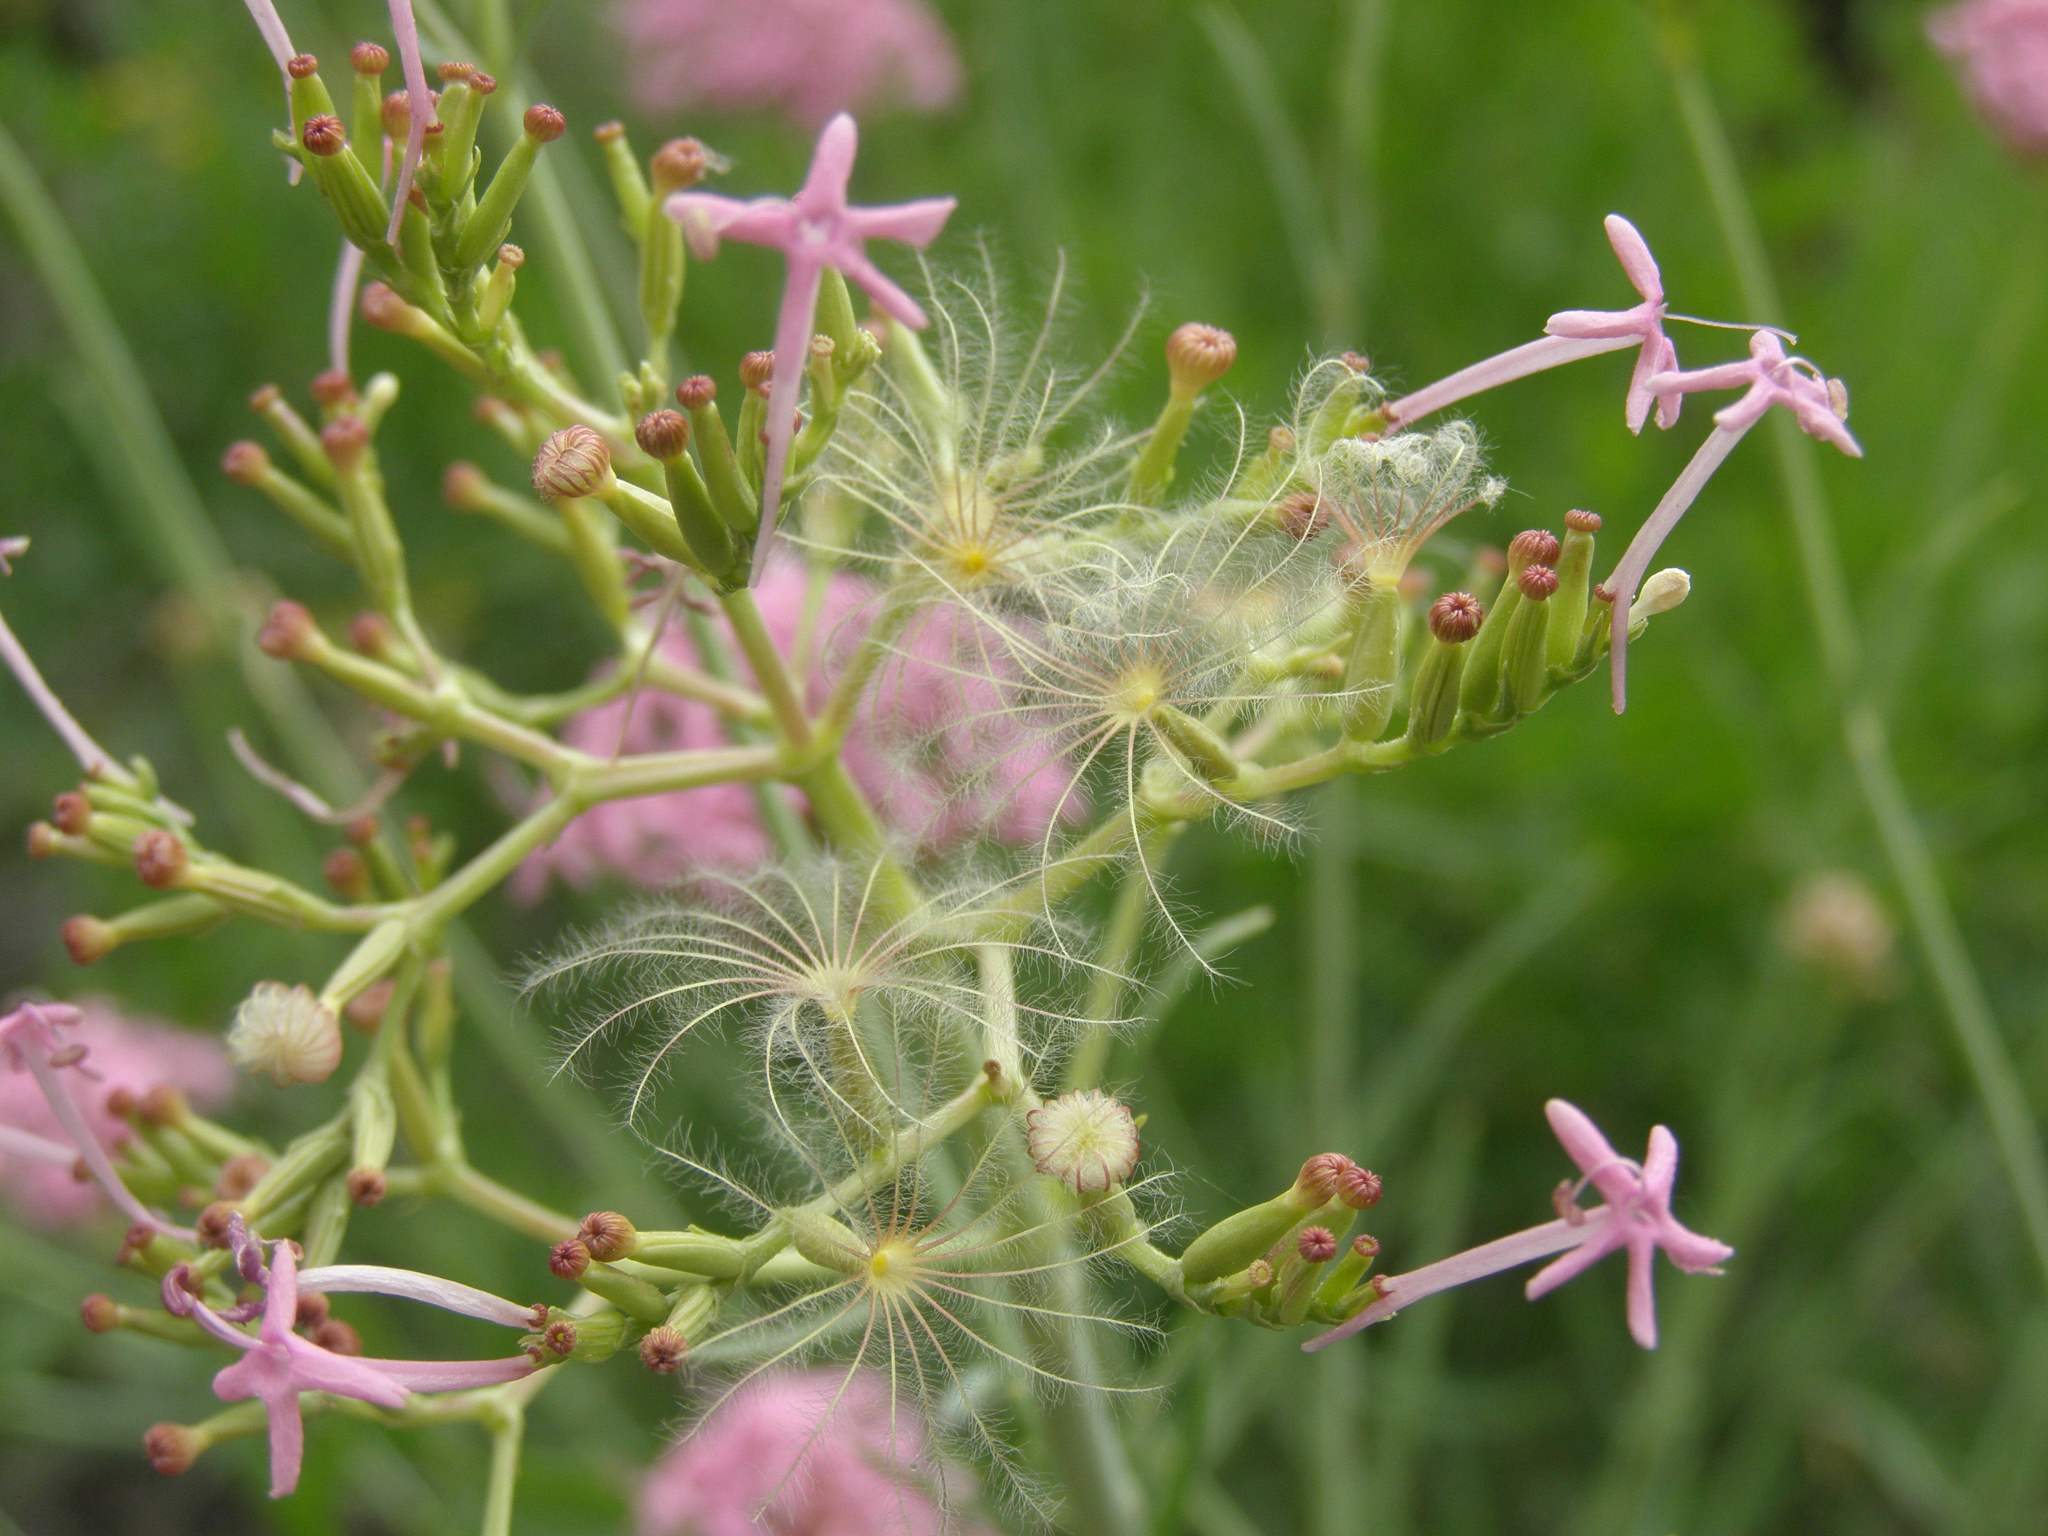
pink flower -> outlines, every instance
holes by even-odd
[[[936,1536],[955,1525],[928,1488],[945,1470],[932,1465],[927,1430],[914,1412],[891,1402],[890,1384],[870,1372],[818,1371],[764,1374],[732,1395],[651,1469],[637,1496],[636,1536]]]
[[[296,1489],[303,1457],[303,1425],[298,1400],[300,1392],[320,1391],[394,1409],[402,1407],[412,1391],[464,1390],[514,1380],[531,1373],[535,1364],[524,1355],[474,1362],[422,1362],[339,1355],[295,1333],[299,1289],[296,1248],[289,1241],[274,1242],[267,1272],[262,1266],[262,1241],[241,1230],[237,1217],[233,1240],[242,1277],[264,1287],[260,1329],[252,1336],[183,1288],[188,1272],[181,1264],[164,1279],[162,1293],[166,1309],[189,1318],[218,1340],[241,1352],[241,1358],[216,1373],[213,1389],[224,1402],[258,1398],[265,1406],[269,1429],[273,1498],[285,1497]],[[515,1308],[513,1326],[526,1326],[532,1319],[525,1310]],[[363,1289],[372,1287],[336,1285],[334,1289]],[[457,1287],[472,1297],[484,1295]]]
[[[1062,757],[1003,710],[1000,676],[990,674],[992,643],[979,638],[974,618],[952,607],[931,607],[914,616],[868,685],[841,754],[850,772],[889,827],[923,848],[951,846],[984,833],[1015,843],[1041,839],[1055,813],[1077,819],[1085,809],[1072,797],[1060,805],[1070,774]],[[529,900],[541,894],[550,872],[579,887],[608,872],[649,888],[669,885],[701,870],[748,871],[767,863],[772,848],[749,785],[721,784],[597,806],[572,822],[553,846],[527,860],[516,887]],[[570,746],[604,756],[728,746],[722,725],[710,705],[645,688],[629,701],[616,700],[576,716],[563,733]],[[810,629],[809,704],[818,709],[873,619],[876,594],[870,583],[844,573],[833,575]],[[755,597],[779,651],[793,657],[805,619],[809,579],[799,564],[772,561]],[[688,638],[673,629],[662,638],[662,652],[682,665],[697,664]],[[769,791],[803,802],[795,791],[772,787]]]
[[[75,1135],[82,1129],[105,1156],[129,1135],[127,1124],[106,1110],[107,1095],[119,1088],[139,1095],[162,1083],[178,1088],[199,1109],[224,1103],[235,1077],[217,1041],[156,1020],[123,1017],[109,1002],[85,999],[76,1005],[47,1004],[36,1009],[54,1028],[38,1029],[27,1006],[0,1022],[14,1070],[0,1069],[0,1190],[21,1218],[44,1227],[82,1222],[96,1215],[107,1203],[100,1187],[73,1177],[80,1154]],[[47,1096],[32,1065],[31,1052],[76,1064],[65,1080],[50,1079],[67,1099],[69,1110]]]
[[[632,91],[648,112],[664,116],[692,106],[724,111],[762,109],[779,112],[805,127],[817,127],[837,111],[870,109],[894,103],[924,112],[944,107],[957,97],[962,79],[959,61],[945,26],[922,0],[712,0],[620,0],[612,14],[627,42]]]
[[[2048,0],[1965,0],[1933,13],[1926,21],[1929,38],[1937,49],[1951,57],[1979,110],[2015,151],[2031,155],[2048,155]]]
[[[1653,1127],[1643,1163],[1620,1157],[1585,1113],[1559,1098],[1545,1104],[1549,1125],[1583,1176],[1557,1191],[1558,1220],[1501,1238],[1405,1274],[1377,1281],[1379,1298],[1344,1323],[1305,1344],[1311,1353],[1393,1316],[1401,1309],[1434,1293],[1561,1253],[1526,1284],[1525,1293],[1532,1302],[1579,1275],[1613,1252],[1627,1251],[1629,1268],[1627,1315],[1631,1335],[1644,1349],[1656,1348],[1657,1332],[1652,1284],[1654,1257],[1660,1250],[1685,1273],[1717,1274],[1734,1249],[1682,1226],[1669,1210],[1679,1154],[1676,1139],[1664,1125]],[[1588,1213],[1577,1206],[1576,1198],[1588,1182],[1600,1191],[1606,1202]]]
[[[875,207],[850,206],[847,191],[859,140],[855,119],[841,112],[823,127],[803,186],[789,199],[767,197],[744,201],[712,193],[680,192],[664,204],[701,260],[710,258],[722,237],[778,249],[785,259],[785,277],[774,341],[775,362],[768,401],[760,524],[750,582],[759,584],[776,522],[815,307],[823,272],[831,268],[864,290],[879,309],[904,326],[921,330],[928,321],[918,304],[874,265],[865,250],[867,241],[887,239],[922,248],[937,237],[957,203],[950,196]]]

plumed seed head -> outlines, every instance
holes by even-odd
[[[1031,1110],[1026,1117],[1028,1148],[1036,1171],[1061,1181],[1077,1193],[1104,1191],[1129,1179],[1139,1156],[1139,1137],[1135,1122],[1126,1105],[1096,1089],[1085,1089],[1063,1094]]]
[[[586,425],[576,424],[556,431],[544,441],[533,460],[532,483],[536,492],[548,501],[592,496],[605,489],[612,479],[609,447],[601,433]]]
[[[1484,619],[1484,606],[1470,593],[1452,592],[1440,596],[1428,611],[1428,623],[1432,635],[1439,642],[1450,645],[1463,644],[1476,636]]]

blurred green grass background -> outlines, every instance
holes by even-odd
[[[1694,573],[1694,599],[1639,648],[1626,718],[1591,684],[1499,742],[1316,797],[1300,849],[1275,859],[1209,829],[1183,842],[1174,873],[1188,905],[1219,914],[1265,903],[1276,921],[1116,1065],[1197,1217],[1277,1189],[1314,1136],[1372,1163],[1388,1181],[1375,1226],[1396,1269],[1538,1218],[1562,1164],[1539,1113],[1552,1093],[1585,1105],[1626,1150],[1657,1119],[1685,1144],[1680,1214],[1740,1250],[1721,1282],[1661,1276],[1665,1345],[1644,1357],[1620,1325],[1620,1274],[1605,1271],[1533,1309],[1505,1277],[1312,1360],[1284,1337],[1196,1322],[1164,1354],[1177,1395],[1130,1436],[1173,1528],[1205,1531],[2034,1532],[2048,1507],[2048,1306],[1979,1104],[1903,927],[1889,987],[1860,990],[1787,953],[1786,902],[1817,871],[1847,870],[1901,911],[1845,758],[1771,450],[1760,434],[1736,456],[1664,555]],[[1064,249],[1078,278],[1072,349],[1098,355],[1146,289],[1152,306],[1111,408],[1149,414],[1164,331],[1198,317],[1240,337],[1232,391],[1270,418],[1311,347],[1358,347],[1415,384],[1533,335],[1551,309],[1620,299],[1598,218],[1619,208],[1649,236],[1677,309],[1787,325],[1853,392],[1861,465],[1812,446],[1900,764],[2030,1104],[2048,1103],[2048,637],[2044,314],[2048,187],[1998,149],[1920,35],[1920,7],[1844,0],[1247,2],[950,0],[970,78],[957,111],[864,124],[863,196],[958,192],[963,210],[938,259],[968,262],[983,230],[1027,305]],[[242,579],[345,615],[347,579],[212,467],[266,379],[297,390],[320,365],[333,224],[268,151],[276,78],[240,7],[225,0],[3,0],[0,115],[70,222]],[[225,843],[314,879],[322,845],[232,767],[222,732],[255,719],[241,661],[216,647],[177,590],[112,445],[118,432],[9,229],[0,233],[0,429],[6,440],[4,532],[32,534],[36,550],[0,598],[61,693],[111,745],[146,752]],[[300,1496],[267,1506],[254,1442],[218,1450],[179,1483],[157,1481],[136,1449],[144,1425],[207,1411],[199,1361],[76,1327],[77,1297],[108,1284],[112,1233],[56,1236],[0,1232],[0,1530],[444,1531],[472,1521],[484,1444],[460,1428],[399,1438],[335,1421],[314,1428]],[[359,333],[356,370],[397,369],[407,393],[384,450],[424,603],[454,648],[518,686],[566,685],[588,665],[566,579],[439,505],[439,467],[459,456],[517,475],[446,376],[391,338]],[[1621,363],[1597,362],[1482,399],[1474,411],[1514,492],[1479,537],[1598,509],[1611,558],[1705,430],[1700,403],[1669,436],[1621,430]],[[558,1204],[680,1208],[587,1091],[541,1084],[546,1028],[503,993],[467,1020],[467,1129],[476,1163]],[[325,956],[247,926],[199,945],[130,950],[80,976],[55,941],[61,917],[126,901],[125,881],[19,855],[0,878],[0,984],[108,991],[133,1007],[216,1028],[255,979],[312,975]],[[534,1411],[518,1529],[611,1529],[675,1402],[625,1363],[546,1393]],[[1662,64],[1660,16],[1693,37],[1784,291],[1785,314],[1748,313]],[[422,1220],[395,1202],[355,1222],[359,1246],[521,1294],[541,1276],[533,1247],[461,1218]],[[593,8],[524,8],[549,95],[582,131],[626,106]],[[683,345],[721,369],[771,327],[773,265],[738,248],[694,280]],[[690,130],[734,157],[736,189],[788,186],[806,159],[805,135],[761,118],[633,123],[641,146]],[[24,827],[73,770],[13,693],[0,695],[0,825]],[[483,906],[472,925],[501,974],[603,898]],[[425,776],[412,801],[475,847],[498,819],[475,774]],[[580,131],[569,186],[625,315],[633,292]],[[325,56],[383,28],[381,6],[287,6],[297,42]],[[1241,88],[1250,39],[1302,161],[1277,155]],[[362,1312],[374,1353],[451,1341],[394,1308]],[[573,342],[543,261],[521,276],[536,336]],[[250,1088],[241,1112],[283,1133],[312,1114]],[[1687,332],[1688,365],[1736,353],[1739,339]],[[716,1071],[675,1104],[717,1124]]]

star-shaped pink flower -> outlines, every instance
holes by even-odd
[[[1745,389],[1744,397],[1715,413],[1716,425],[1731,432],[1744,432],[1777,404],[1787,408],[1805,433],[1860,459],[1863,450],[1845,426],[1846,391],[1804,358],[1788,357],[1778,333],[1759,329],[1751,334],[1749,360],[1684,372],[1663,371],[1648,379],[1647,386],[1661,399],[1704,390]]]
[[[1642,302],[1623,311],[1566,310],[1551,315],[1545,325],[1546,335],[1575,339],[1639,339],[1638,357],[1625,401],[1625,419],[1631,433],[1639,433],[1655,400],[1659,427],[1669,429],[1679,416],[1680,398],[1678,391],[1657,392],[1650,383],[1654,376],[1677,368],[1675,347],[1662,329],[1667,310],[1659,269],[1644,239],[1630,221],[1618,214],[1609,214],[1604,221],[1608,239],[1627,277],[1641,296]]]
[[[868,239],[892,239],[921,249],[937,237],[957,203],[951,196],[869,208],[849,205],[847,191],[859,134],[853,117],[841,112],[823,128],[803,187],[791,198],[738,199],[695,191],[675,193],[665,205],[701,260],[710,258],[722,237],[770,247],[782,251],[787,269],[774,340],[775,364],[768,403],[760,527],[751,575],[758,580],[777,516],[816,300],[823,271],[831,267],[862,288],[880,309],[905,326],[920,330],[928,322],[919,304],[875,266],[864,250]]]
[[[1730,1246],[1688,1230],[1674,1218],[1669,1207],[1679,1158],[1676,1138],[1665,1125],[1653,1126],[1642,1165],[1619,1156],[1587,1115],[1564,1100],[1551,1099],[1545,1106],[1550,1126],[1584,1177],[1600,1191],[1607,1203],[1591,1212],[1581,1212],[1574,1203],[1560,1200],[1561,1215],[1568,1224],[1598,1226],[1588,1237],[1533,1276],[1524,1291],[1532,1302],[1584,1272],[1609,1254],[1626,1248],[1629,1258],[1627,1317],[1632,1337],[1645,1349],[1655,1349],[1657,1341],[1652,1275],[1654,1254],[1661,1249],[1683,1272],[1712,1273],[1735,1252]]]
[[[304,1439],[299,1393],[321,1391],[395,1409],[403,1406],[412,1391],[459,1390],[511,1381],[532,1372],[535,1364],[524,1356],[473,1362],[421,1362],[344,1356],[324,1348],[294,1332],[298,1309],[297,1255],[289,1240],[274,1243],[267,1272],[260,1267],[260,1241],[236,1232],[237,1259],[244,1277],[264,1286],[260,1331],[252,1336],[184,1289],[185,1267],[175,1268],[163,1283],[163,1303],[173,1314],[190,1317],[215,1338],[242,1352],[241,1358],[218,1372],[212,1385],[224,1402],[255,1398],[264,1403],[269,1429],[273,1499],[294,1492],[301,1472]]]

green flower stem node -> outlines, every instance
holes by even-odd
[[[332,1263],[339,1255],[353,1208],[347,1181],[343,1176],[329,1177],[317,1190],[308,1205],[300,1236],[305,1262],[309,1267]]]
[[[1578,514],[1567,518],[1567,528],[1557,566],[1558,589],[1550,600],[1551,615],[1548,628],[1547,659],[1551,667],[1569,667],[1579,652],[1588,612],[1595,535],[1591,529],[1572,526]]]
[[[599,129],[597,135],[606,174],[621,211],[623,227],[637,242],[646,228],[651,196],[642,168],[621,125],[610,122]]]
[[[1400,667],[1401,605],[1396,580],[1369,580],[1354,602],[1355,627],[1343,682],[1347,695],[1345,708],[1347,734],[1358,740],[1374,740],[1385,728],[1391,715]]]
[[[438,151],[440,160],[436,182],[439,202],[454,204],[471,183],[476,160],[476,139],[486,98],[465,80],[457,79],[446,84],[441,91],[434,115],[442,125]]]
[[[1509,623],[1504,637],[1501,664],[1503,682],[1496,717],[1510,719],[1534,712],[1545,699],[1548,689],[1548,640],[1551,617],[1549,601],[1525,593]]]
[[[663,1292],[647,1281],[630,1276],[607,1264],[592,1262],[578,1280],[583,1287],[641,1323],[651,1326],[659,1325],[667,1316],[671,1304]]]
[[[647,338],[647,358],[665,370],[668,344],[684,294],[687,263],[681,226],[668,216],[663,205],[650,199],[644,216],[645,226],[639,241],[639,301]]]
[[[1466,644],[1448,644],[1432,636],[1417,668],[1412,689],[1407,728],[1408,739],[1419,748],[1439,751],[1448,741],[1458,714],[1460,687],[1470,646]]]
[[[639,1263],[714,1280],[736,1279],[744,1273],[746,1258],[738,1244],[728,1238],[693,1230],[642,1232],[632,1255]]]
[[[1215,1280],[1240,1271],[1264,1255],[1305,1217],[1319,1208],[1293,1186],[1285,1192],[1272,1199],[1229,1215],[1192,1241],[1181,1256],[1181,1270],[1186,1283],[1192,1286]]]
[[[723,521],[744,541],[751,539],[759,523],[758,501],[748,492],[715,400],[707,400],[688,409],[702,475],[714,507]]]
[[[346,145],[332,155],[305,154],[302,158],[312,180],[332,210],[347,240],[365,251],[384,251],[389,212],[383,193],[351,146]]]
[[[455,244],[453,266],[458,271],[465,271],[482,263],[503,241],[510,230],[513,213],[523,195],[542,143],[530,133],[522,133],[505,153],[482,196],[463,222]]]

